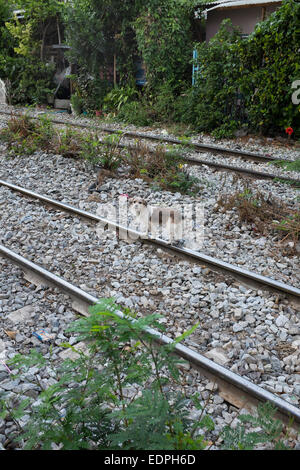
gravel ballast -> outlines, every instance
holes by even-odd
[[[199,322],[197,330],[186,340],[186,344],[235,372],[246,377],[296,406],[300,405],[300,326],[299,313],[284,297],[246,287],[203,266],[175,258],[159,250],[134,242],[119,241],[113,232],[96,230],[96,225],[51,209],[0,186],[1,225],[0,240],[4,245],[97,297],[114,297],[121,306],[133,309],[141,316],[154,312],[161,314],[169,336],[174,338]],[[223,214],[214,209],[221,195],[244,189],[245,182],[231,174],[223,174],[206,167],[193,167],[190,171],[199,178],[201,190],[197,196],[190,196],[153,189],[142,179],[130,179],[121,173],[122,178],[107,178],[97,192],[88,191],[95,180],[96,172],[82,161],[37,152],[29,157],[8,158],[3,145],[0,157],[1,179],[92,212],[110,205],[117,207],[121,194],[143,197],[149,204],[171,207],[183,204],[204,204],[204,242],[201,246],[184,239],[184,245],[256,272],[298,287],[300,278],[298,254],[284,257],[275,237],[263,237],[246,224],[240,224],[234,211]],[[55,290],[36,287],[25,281],[19,269],[0,258],[0,310],[3,323],[0,333],[0,340],[9,358],[17,352],[27,353],[31,347],[39,348],[47,358],[48,347],[32,336],[33,328],[46,327],[55,334],[55,352],[59,361],[60,343],[66,341],[65,331],[69,323],[76,317],[67,298]],[[251,187],[277,197],[291,208],[297,208],[297,193],[293,188],[277,182],[257,181],[251,183]],[[237,410],[222,399],[216,392],[211,397],[208,409],[217,426],[217,431],[236,416]],[[0,388],[12,394],[24,394],[25,383],[14,384],[5,367],[0,365]],[[189,370],[189,385],[193,391],[199,391],[203,400],[207,399],[211,384]],[[0,444],[7,448],[7,440],[13,431],[13,423],[0,422]],[[22,324],[13,322],[13,313],[27,306],[31,307],[28,316]],[[19,330],[15,340],[9,339],[5,330]],[[51,381],[46,370],[43,379]]]

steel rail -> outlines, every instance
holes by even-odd
[[[94,214],[48,197],[34,192],[25,188],[20,187],[6,181],[0,179],[0,185],[45,203],[86,219],[92,220],[107,226],[112,229],[116,229],[120,234],[122,232],[132,240],[139,240],[164,249],[177,255],[199,262],[223,272],[229,273],[238,279],[248,283],[250,282],[261,288],[270,289],[278,293],[283,293],[289,296],[298,303],[300,300],[300,290],[298,288],[242,268],[200,252],[186,248],[182,248],[168,243],[167,241],[149,236],[137,231],[106,219]]]
[[[243,173],[247,175],[252,176],[258,179],[268,179],[290,183],[293,185],[300,186],[300,179],[297,179],[284,176],[275,175],[271,173],[253,170],[248,168],[242,168],[221,163],[214,162],[207,160],[199,160],[195,158],[184,156],[186,157],[181,157],[192,165],[205,165],[222,170],[222,169],[230,171],[237,173]]]
[[[179,343],[174,346],[174,353],[181,358],[189,362],[192,367],[196,369],[206,377],[213,378],[218,385],[224,390],[228,389],[237,396],[244,406],[248,404],[255,404],[263,402],[270,402],[277,409],[280,418],[288,423],[291,418],[298,428],[300,424],[300,409],[268,391],[222,366],[209,359],[195,351]],[[84,303],[88,306],[96,304],[99,298],[89,294],[60,277],[50,272],[0,244],[0,255],[6,258],[23,269],[31,272],[39,278],[45,280],[47,285],[58,287],[63,292]],[[145,332],[152,337],[158,343],[162,345],[169,345],[175,342],[171,338],[151,328],[145,328]],[[120,318],[124,318],[124,314],[120,311],[115,312]],[[134,323],[135,319],[129,319]]]
[[[300,178],[298,179],[282,176],[275,175],[271,173],[263,172],[247,168],[243,168],[230,165],[227,165],[223,163],[215,162],[208,160],[199,159],[187,156],[177,155],[181,160],[191,165],[200,166],[207,166],[221,170],[225,170],[230,171],[236,173],[243,173],[249,176],[252,176],[258,179],[268,179],[281,181],[289,183],[293,185],[300,186]],[[135,150],[136,147],[125,144],[118,144],[118,148],[123,148],[129,150]],[[148,153],[155,153],[155,151],[149,148]],[[110,145],[109,143],[105,143],[105,145]],[[100,143],[104,143],[101,140]]]
[[[183,145],[187,147],[190,147],[195,150],[201,152],[209,151],[210,152],[222,154],[225,156],[234,156],[256,161],[273,162],[278,160],[278,158],[266,155],[221,147],[209,144],[196,143],[190,142],[185,142],[178,139],[167,137],[151,135],[144,133],[129,131],[124,131],[121,129],[116,129],[107,127],[97,126],[86,124],[63,121],[56,119],[51,119],[52,123],[60,125],[69,125],[75,127],[86,129],[97,130],[108,133],[115,133],[120,132],[124,136],[133,138],[137,138],[169,143],[176,145]],[[8,111],[0,111],[0,114],[3,114],[11,116],[25,116],[21,113],[17,113],[13,114]],[[33,119],[39,120],[39,116],[29,116]],[[292,160],[284,160],[290,164],[294,161]]]

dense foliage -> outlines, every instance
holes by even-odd
[[[299,107],[292,102],[292,83],[299,79],[299,38],[300,4],[294,0],[284,0],[282,6],[265,20],[257,24],[255,31],[243,40],[239,31],[226,19],[219,31],[209,42],[193,44],[193,8],[206,2],[191,0],[152,0],[146,3],[139,0],[76,0],[67,3],[57,0],[19,0],[15,2],[16,8],[25,9],[25,21],[8,20],[12,15],[4,0],[0,0],[0,77],[7,82],[11,102],[25,104],[47,102],[47,96],[53,89],[53,66],[45,62],[45,37],[50,24],[59,21],[64,23],[62,30],[66,41],[72,47],[67,58],[78,67],[72,78],[74,94],[72,100],[73,108],[78,112],[107,113],[124,121],[138,125],[148,125],[158,121],[185,123],[199,131],[212,132],[218,137],[232,135],[238,129],[268,134],[283,133],[285,128],[292,127],[297,138],[300,131]],[[137,87],[135,82],[138,65],[142,60],[145,67],[147,82],[145,87]],[[192,52],[195,47],[198,52],[197,64],[199,69],[195,86],[191,87],[192,63]]]
[[[13,104],[34,104],[47,102],[47,95],[54,89],[53,78],[55,67],[51,64],[47,64],[45,60],[45,40],[47,32],[52,22],[57,20],[63,8],[63,2],[56,0],[47,0],[42,2],[39,0],[18,0],[14,2],[14,8],[24,10],[23,14],[24,18],[20,20],[14,17],[12,7],[10,7],[8,12],[5,6],[5,2],[1,0],[0,5],[0,37],[5,37],[5,47],[1,48],[0,61],[0,76],[6,83],[8,94],[8,100]]]
[[[249,122],[254,129],[269,132],[273,130],[281,130],[289,126],[295,128],[300,136],[300,109],[292,103],[292,95],[293,91],[291,86],[294,81],[300,78],[300,31],[299,27],[300,21],[300,3],[289,0],[284,2],[281,8],[273,14],[265,21],[260,23],[244,46],[240,48],[241,66],[241,75],[240,82],[241,90],[245,97],[246,104],[249,114]]]
[[[86,89],[90,91],[97,82],[98,93],[96,97],[97,107],[103,103],[103,90],[108,91],[110,86],[118,84],[121,89],[120,94],[124,94],[122,87],[126,85],[135,86],[135,79],[139,63],[143,60],[147,73],[147,95],[154,93],[158,95],[157,88],[168,82],[171,88],[171,100],[178,89],[183,88],[183,83],[190,78],[190,60],[192,48],[191,25],[191,1],[187,0],[178,1],[174,0],[152,0],[146,3],[138,0],[134,2],[128,0],[121,2],[114,0],[77,0],[66,8],[65,17],[67,42],[72,47],[69,57],[72,62],[78,64],[81,72],[76,81],[76,93],[80,96],[87,96]],[[90,79],[88,85],[80,78],[88,75]],[[88,102],[85,107],[89,111],[92,107]],[[128,103],[133,100],[133,95],[129,100],[125,99]]]
[[[192,49],[191,18],[192,12],[188,1],[168,0],[162,2],[159,0],[152,0],[151,2],[147,2],[134,24],[138,46],[140,52],[146,65],[148,85],[154,88],[158,87],[167,82],[175,92],[185,80],[190,80],[190,64]]]
[[[299,56],[299,44],[300,4],[292,0],[287,0],[281,7],[264,21],[259,23],[252,34],[246,39],[241,38],[237,29],[233,28],[229,20],[224,21],[218,33],[212,38],[208,44],[202,43],[197,46],[199,72],[197,84],[193,93],[194,106],[192,115],[187,116],[188,121],[192,120],[199,130],[210,131],[218,129],[219,135],[230,132],[243,125],[249,129],[263,133],[284,132],[285,127],[292,126],[299,137],[300,133],[300,120],[299,109],[292,101],[292,84],[299,76],[300,65]]]

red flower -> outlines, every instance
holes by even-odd
[[[293,128],[289,127],[285,129],[285,131],[288,135],[292,135],[294,131],[293,132]]]

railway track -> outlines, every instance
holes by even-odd
[[[280,176],[264,171],[259,171],[249,168],[245,168],[233,165],[228,165],[221,162],[217,162],[205,159],[200,159],[188,156],[179,157],[187,164],[197,166],[208,166],[221,171],[228,171],[258,179],[264,179],[276,181],[281,181],[296,186],[300,186],[300,179],[297,179],[281,175]],[[274,157],[267,155],[253,153],[204,144],[188,142],[184,142],[185,147],[190,149],[198,153],[208,152],[226,157],[238,157],[244,160],[259,163],[271,163],[279,160]],[[177,139],[163,137],[129,131],[122,131],[123,136],[130,138],[148,140],[169,144],[177,146],[183,144],[183,142]],[[115,134],[118,130],[112,128],[88,125],[89,124],[74,123],[67,121],[63,121],[55,119],[51,119],[52,124],[70,126],[80,129],[89,129],[95,131],[99,131],[111,134]],[[0,114],[10,116],[22,116],[21,112],[13,114],[6,111],[0,111]],[[131,146],[127,144],[119,144],[118,147],[126,149],[130,149]],[[29,116],[33,119],[37,120],[40,118],[35,116]],[[291,160],[284,160],[288,163],[291,163]],[[153,152],[149,147],[149,153]],[[106,141],[105,145],[109,145]]]
[[[287,402],[274,394],[253,383],[249,380],[216,363],[195,351],[181,344],[176,344],[175,353],[181,358],[185,360],[205,377],[218,384],[219,390],[228,401],[238,407],[250,406],[257,406],[258,403],[267,401],[272,403],[278,410],[278,416],[285,422],[292,418],[297,428],[300,424],[300,409]],[[97,302],[97,297],[87,293],[69,282],[14,252],[4,245],[0,245],[0,255],[22,268],[30,278],[33,283],[41,283],[50,287],[56,287],[64,293],[69,295],[73,301],[73,308],[85,316],[89,306]],[[255,281],[260,288],[271,288],[276,291],[290,296],[293,300],[298,302],[300,298],[300,289],[287,285],[228,264],[200,253],[170,245],[163,240],[151,238],[143,241],[172,252],[180,256],[184,255],[188,259],[206,264],[214,268],[221,268],[229,274],[238,276],[247,283]],[[109,226],[114,229],[125,230],[137,237],[139,233],[93,214],[72,206],[7,182],[0,179],[0,184],[8,189],[52,207],[84,219]],[[172,339],[153,330],[146,330],[153,335],[159,344],[169,344]],[[120,316],[124,315],[119,311]]]
[[[249,380],[238,375],[191,349],[181,344],[176,344],[174,353],[189,363],[191,367],[199,371],[202,375],[218,384],[219,390],[226,397],[228,401],[239,407],[246,407],[250,408],[262,402],[271,402],[277,410],[277,417],[288,424],[292,418],[293,426],[298,430],[300,426],[300,409],[294,406],[277,396],[253,383]],[[0,255],[8,259],[27,273],[31,274],[31,282],[38,283],[39,281],[51,287],[55,287],[72,298],[73,302],[73,308],[82,314],[87,315],[88,307],[97,303],[98,299],[97,297],[87,293],[58,276],[48,271],[23,257],[2,245],[0,245]],[[166,345],[174,342],[169,336],[164,335],[153,329],[149,329],[144,330],[151,334],[158,344]],[[123,317],[123,313],[119,310],[118,316]]]
[[[286,422],[290,416],[299,426],[300,420],[300,410],[279,397],[254,384],[249,380],[242,377],[208,359],[200,354],[182,345],[177,345],[175,352],[190,363],[196,369],[206,377],[217,383],[224,395],[229,397],[227,401],[237,404],[248,402],[254,405],[263,401],[269,401],[278,409],[280,418]],[[232,276],[246,284],[286,295],[290,299],[298,305],[300,300],[300,289],[249,271],[198,252],[184,248],[177,247],[169,244],[163,240],[149,237],[142,241],[187,259],[195,261]],[[94,295],[88,294],[82,290],[10,250],[4,246],[0,244],[0,255],[8,259],[37,278],[42,279],[44,283],[55,286],[69,295],[76,302],[78,311],[85,314],[89,305],[93,304],[98,300]],[[0,185],[63,211],[68,212],[82,218],[109,226],[115,230],[124,230],[133,235],[138,240],[140,233],[93,214],[13,184],[6,181],[0,180]],[[167,344],[172,341],[169,337],[162,335],[151,329],[151,332],[160,344]]]
[[[230,275],[236,279],[252,287],[268,290],[278,293],[287,295],[293,303],[300,306],[300,289],[298,288],[242,268],[197,251],[169,244],[167,241],[149,236],[146,237],[137,231],[106,219],[95,214],[82,210],[78,208],[24,188],[0,179],[0,185],[5,187],[13,191],[37,200],[42,203],[80,217],[109,227],[112,229],[126,233],[134,239],[138,239],[144,242],[163,249],[176,255],[208,266],[214,270]]]

